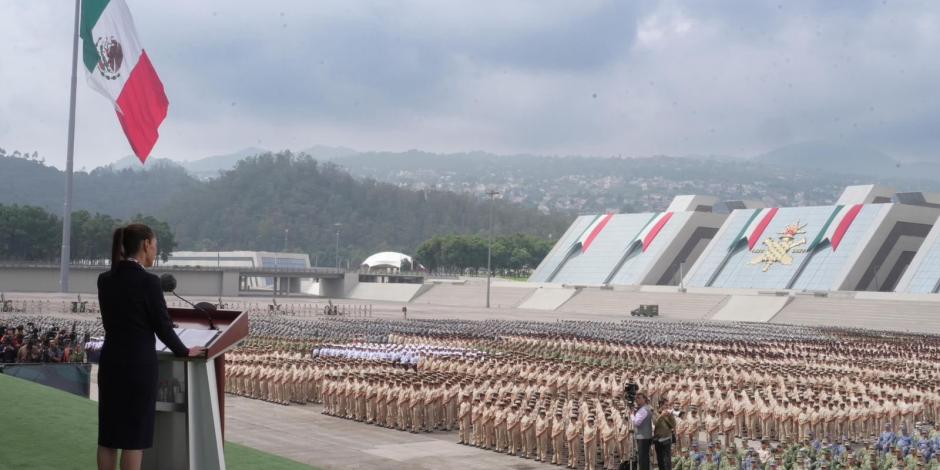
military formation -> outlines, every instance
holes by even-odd
[[[253,323],[253,339],[230,357],[237,362],[241,354],[271,385],[242,387],[233,391],[279,403],[323,403],[323,414],[409,432],[455,431],[461,444],[573,468],[614,468],[633,457],[632,407],[624,399],[624,384],[634,383],[649,394],[653,407],[669,409],[676,417],[674,463],[678,468],[897,468],[936,468],[940,463],[940,440],[932,425],[940,414],[940,338],[929,336],[858,330],[741,323],[693,323],[629,320],[617,323],[563,321],[550,323],[517,321],[299,319],[271,317]]]
[[[635,384],[649,395],[653,409],[670,411],[676,418],[673,466],[680,468],[940,468],[940,438],[934,425],[940,415],[940,338],[934,336],[850,329],[744,323],[625,320],[621,322],[558,321],[553,322],[313,317],[252,315],[252,336],[228,356],[226,391],[279,404],[321,404],[326,415],[413,433],[456,431],[460,444],[572,468],[613,468],[634,457],[633,407],[624,394],[626,384]]]

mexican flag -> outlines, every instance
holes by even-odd
[[[143,163],[149,155],[159,136],[158,129],[167,114],[168,102],[163,86],[146,53],[140,45],[130,12],[124,0],[83,0],[82,4],[80,33],[83,47],[83,63],[89,85],[110,100],[114,106],[120,123],[135,154]]]

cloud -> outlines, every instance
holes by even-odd
[[[301,149],[317,143],[365,149],[459,151],[476,149],[500,152],[607,155],[720,154],[747,156],[803,140],[843,140],[875,146],[902,160],[937,159],[940,98],[934,90],[940,76],[940,4],[933,2],[795,2],[542,0],[454,2],[428,0],[351,2],[336,0],[309,2],[280,0],[211,2],[127,0],[143,43],[166,86],[172,105],[154,154],[187,160],[249,146]],[[72,9],[52,0],[6,0],[0,4],[0,17],[15,18],[0,29],[0,147],[35,150],[60,167],[64,161]],[[90,90],[79,76],[76,166],[95,167],[131,153],[108,103]]]

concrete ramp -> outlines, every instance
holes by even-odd
[[[541,287],[536,290],[524,301],[517,308],[526,309],[542,310],[553,311],[562,305],[578,292],[576,289],[568,288],[551,288]]]
[[[362,282],[355,285],[346,297],[350,299],[383,301],[408,303],[425,286],[422,284],[388,283],[366,283]]]
[[[735,295],[730,298],[726,304],[711,317],[711,320],[730,321],[767,322],[786,306],[790,300],[790,296]]]

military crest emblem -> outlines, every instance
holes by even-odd
[[[99,37],[96,43],[99,59],[97,66],[98,71],[106,80],[115,80],[121,76],[121,67],[124,59],[121,45],[113,35],[108,37]]]
[[[793,260],[792,254],[798,252],[797,248],[801,246],[806,245],[807,241],[805,237],[797,239],[798,236],[806,233],[805,230],[806,224],[801,225],[798,221],[785,227],[784,231],[779,233],[777,239],[769,237],[762,242],[766,248],[759,252],[759,256],[752,259],[749,264],[755,265],[758,264],[762,265],[762,271],[767,272],[774,264],[791,265]]]

